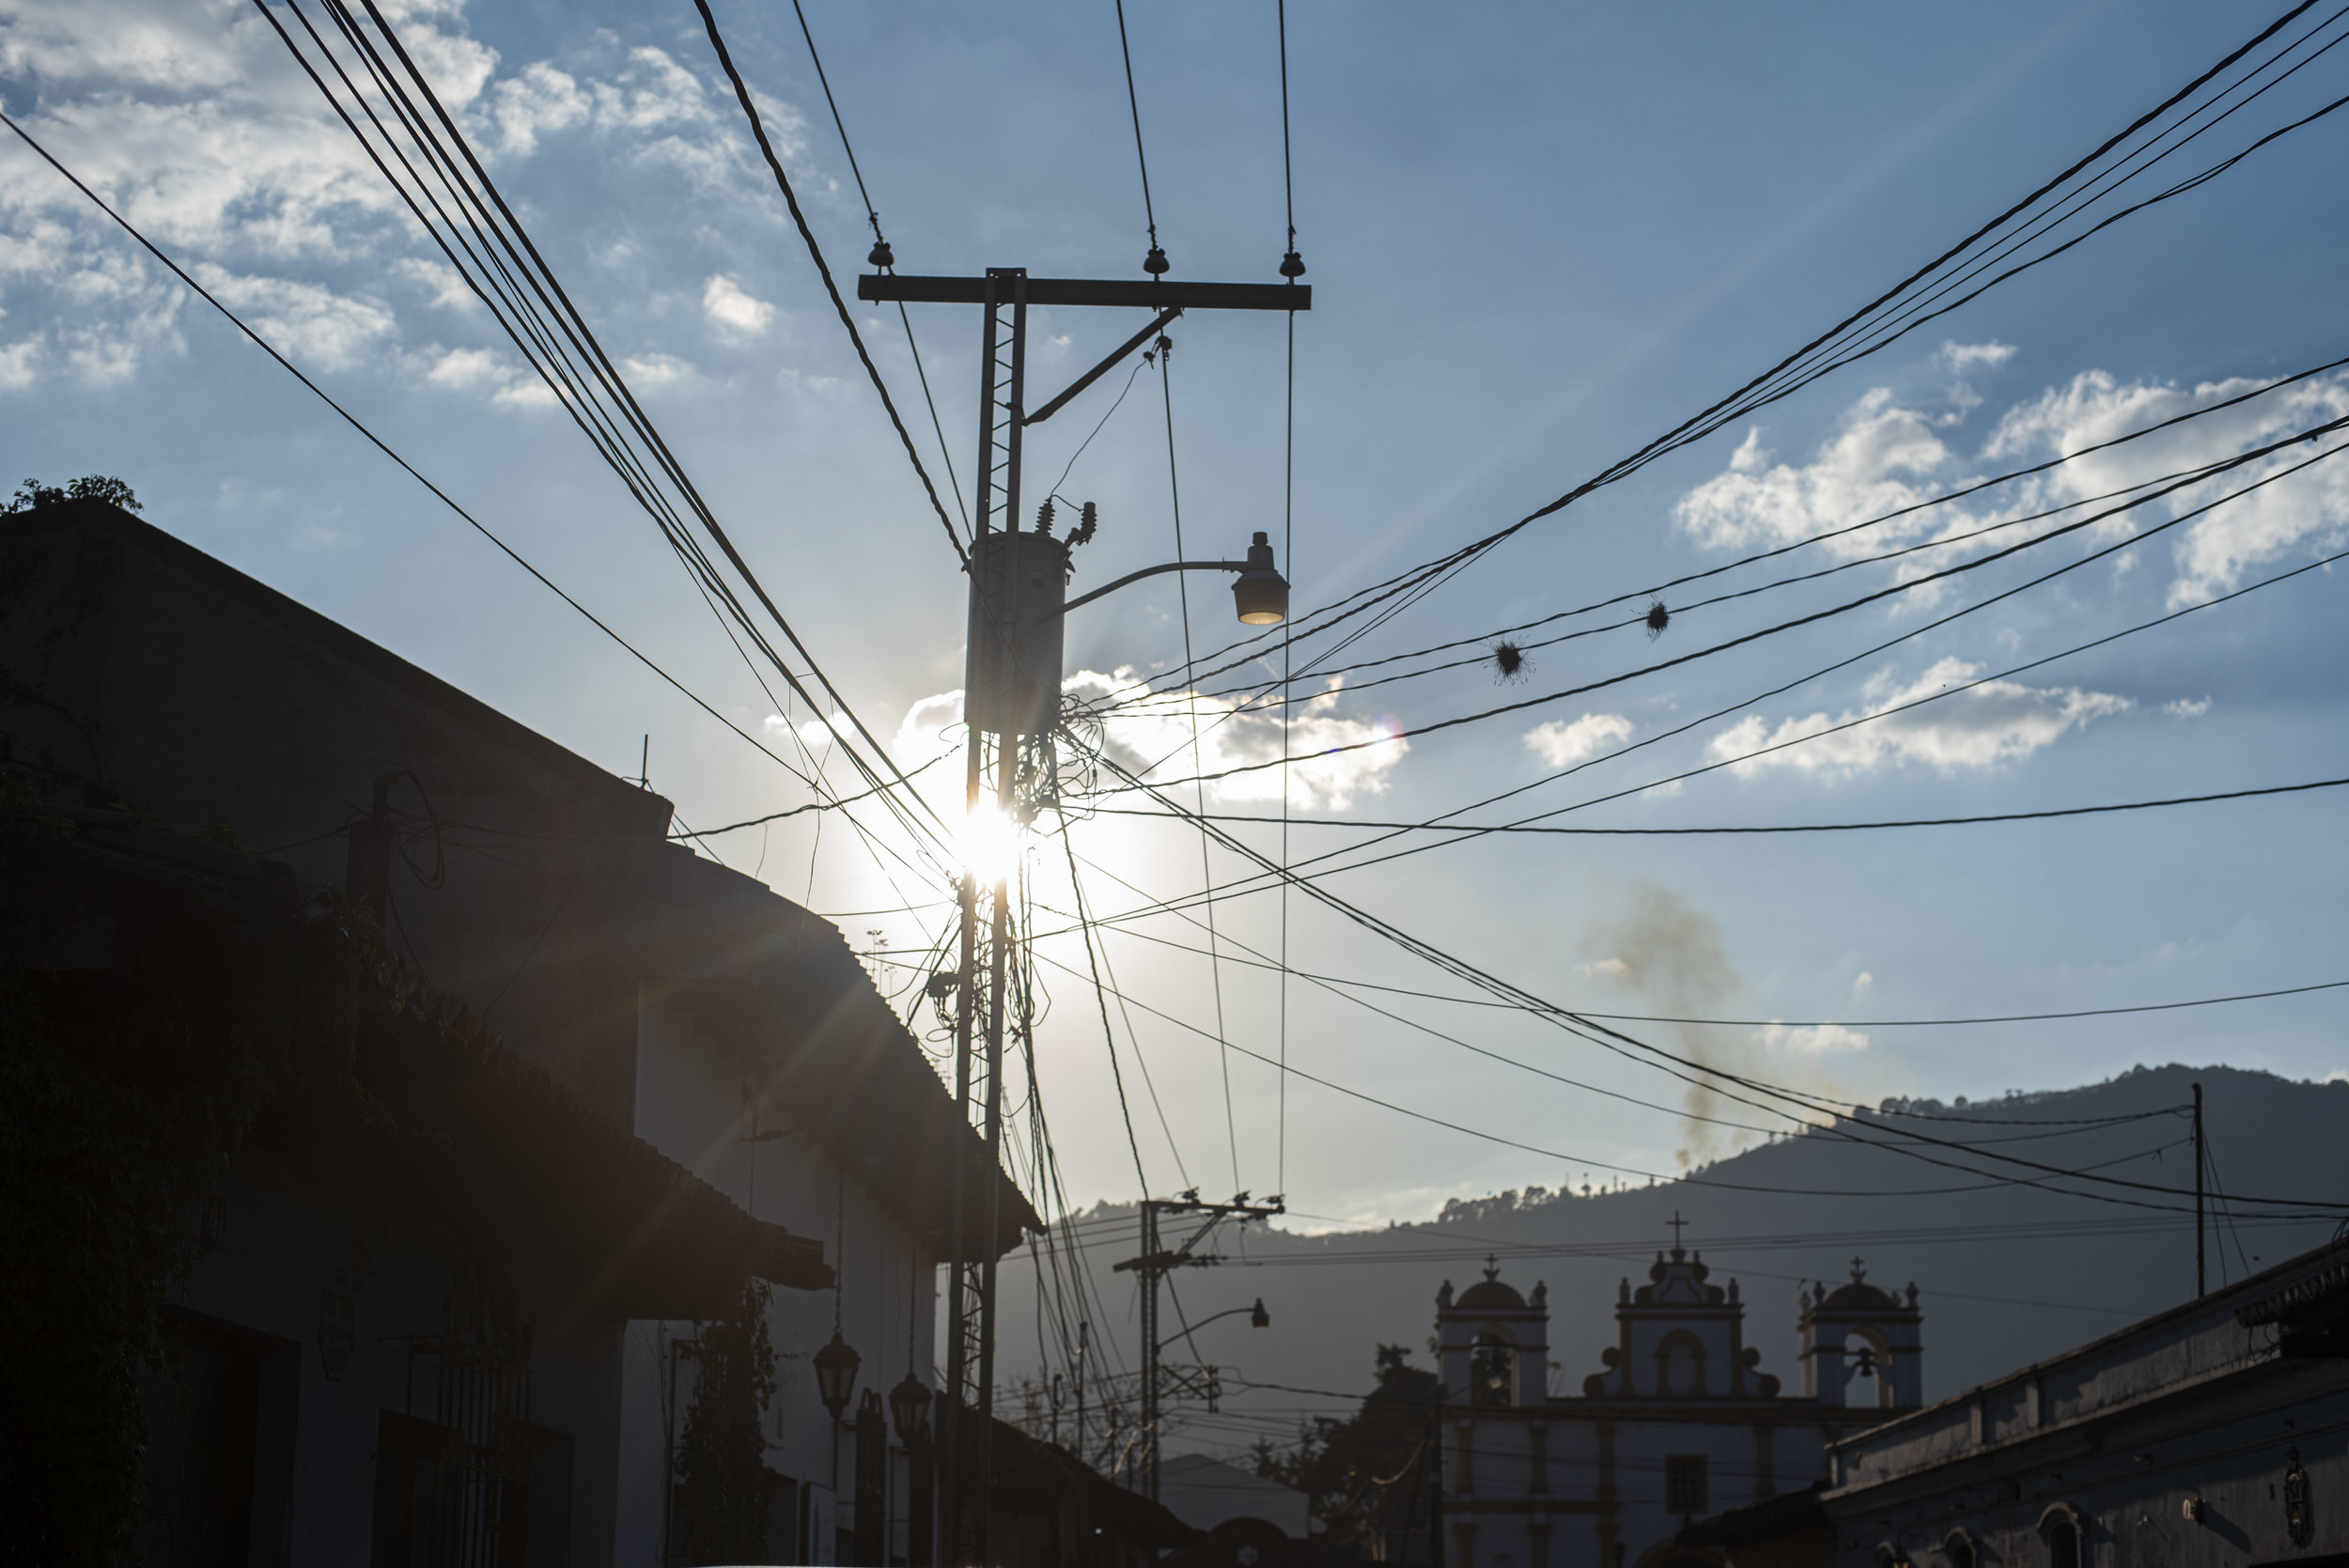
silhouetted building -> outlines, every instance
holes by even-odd
[[[684,1563],[681,1442],[693,1419],[704,1325],[729,1312],[745,1277],[770,1281],[779,1388],[762,1421],[770,1561],[929,1561],[929,1469],[874,1396],[931,1376],[935,1267],[946,1247],[952,1162],[985,1157],[927,1059],[829,923],[668,839],[670,802],[605,771],[355,634],[109,505],[71,503],[0,519],[0,774],[16,810],[0,814],[0,961],[29,975],[59,1049],[99,1040],[122,1009],[168,993],[193,1037],[276,1023],[268,1009],[375,925],[383,943],[351,984],[355,1074],[274,1091],[189,1214],[207,1249],[169,1295],[167,1374],[151,1388],[148,1562]],[[812,1359],[836,1317],[862,1364],[839,1422],[820,1404]],[[982,1238],[991,1195],[1001,1250],[1039,1221],[1001,1174],[971,1184],[970,1234]],[[170,1057],[132,1053],[121,1093],[175,1094]]]
[[[1744,1310],[1735,1282],[1716,1286],[1700,1256],[1677,1245],[1658,1255],[1643,1286],[1623,1281],[1617,1308],[1618,1341],[1598,1353],[1603,1370],[1585,1378],[1579,1397],[1549,1392],[1547,1288],[1537,1283],[1529,1298],[1500,1279],[1497,1265],[1455,1297],[1448,1281],[1436,1298],[1443,1389],[1443,1502],[1446,1568],[1620,1568],[1672,1562],[1672,1533],[1703,1515],[1803,1489],[1824,1474],[1828,1443],[1920,1404],[1920,1314],[1913,1285],[1903,1298],[1867,1283],[1857,1262],[1850,1283],[1803,1294],[1798,1320],[1804,1391],[1786,1395],[1744,1338]]]

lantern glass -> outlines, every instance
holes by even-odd
[[[1285,621],[1288,613],[1289,586],[1277,571],[1245,571],[1234,583],[1237,618],[1244,624],[1254,626],[1276,625]]]
[[[853,1394],[861,1358],[836,1329],[832,1339],[813,1357],[820,1400],[835,1421],[842,1419]]]
[[[889,1400],[901,1444],[910,1451],[921,1450],[927,1444],[931,1395],[930,1390],[909,1371],[905,1378],[890,1391]]]

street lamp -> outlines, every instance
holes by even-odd
[[[1266,532],[1256,532],[1247,558],[1247,566],[1234,584],[1238,618],[1244,625],[1279,625],[1286,619],[1290,586],[1274,567],[1273,554]]]

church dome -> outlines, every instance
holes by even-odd
[[[1861,1281],[1856,1281],[1840,1286],[1827,1296],[1824,1305],[1827,1310],[1876,1312],[1898,1311],[1901,1305],[1897,1298],[1883,1290]]]
[[[1876,1314],[1903,1311],[1903,1304],[1897,1296],[1865,1281],[1865,1271],[1860,1259],[1854,1258],[1850,1281],[1815,1302],[1820,1310]]]
[[[1527,1302],[1517,1290],[1493,1278],[1488,1278],[1470,1286],[1461,1293],[1455,1303],[1455,1310],[1491,1310],[1522,1311],[1527,1310]]]

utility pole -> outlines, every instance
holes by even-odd
[[[1251,1203],[1245,1192],[1227,1203],[1202,1202],[1194,1189],[1174,1200],[1143,1199],[1141,1204],[1141,1255],[1113,1265],[1113,1272],[1136,1272],[1142,1292],[1142,1370],[1140,1440],[1145,1447],[1147,1458],[1143,1494],[1155,1502],[1159,1496],[1161,1372],[1159,1353],[1158,1292],[1161,1280],[1174,1268],[1209,1265],[1222,1261],[1219,1254],[1192,1251],[1223,1219],[1264,1219],[1285,1213],[1283,1201],[1278,1195],[1266,1203]],[[1159,1220],[1161,1215],[1201,1215],[1207,1220],[1180,1248],[1169,1250],[1161,1244]]]
[[[2204,1151],[2202,1086],[2199,1082],[2192,1084],[2193,1097],[2192,1126],[2195,1171],[2196,1265],[2197,1298],[2206,1294],[2204,1201]]]
[[[863,274],[857,287],[861,302],[978,303],[983,309],[979,437],[966,655],[967,807],[970,821],[1010,842],[1056,794],[1052,733],[1058,722],[1068,542],[1052,537],[1047,525],[1020,531],[1022,432],[1061,409],[1188,309],[1303,310],[1311,308],[1310,286],[1031,278],[1024,268],[990,268],[979,278]],[[990,1563],[988,1538],[1002,1116],[1003,1005],[1011,928],[1008,864],[963,870],[957,970],[932,982],[957,991],[955,1090],[965,1124],[979,1126],[986,1168],[967,1147],[951,1167],[947,1386],[940,1403],[943,1563]],[[1024,389],[1026,315],[1030,305],[1147,308],[1157,318],[1032,414]],[[1176,564],[1177,568],[1227,567],[1253,575],[1251,562]],[[990,881],[984,921],[980,911],[982,870]],[[1275,582],[1268,551],[1261,567]],[[974,1178],[984,1195],[972,1203]]]
[[[1075,1425],[1076,1438],[1074,1451],[1081,1463],[1088,1463],[1086,1444],[1086,1395],[1089,1355],[1089,1321],[1080,1320],[1077,1353],[1077,1375]]]

